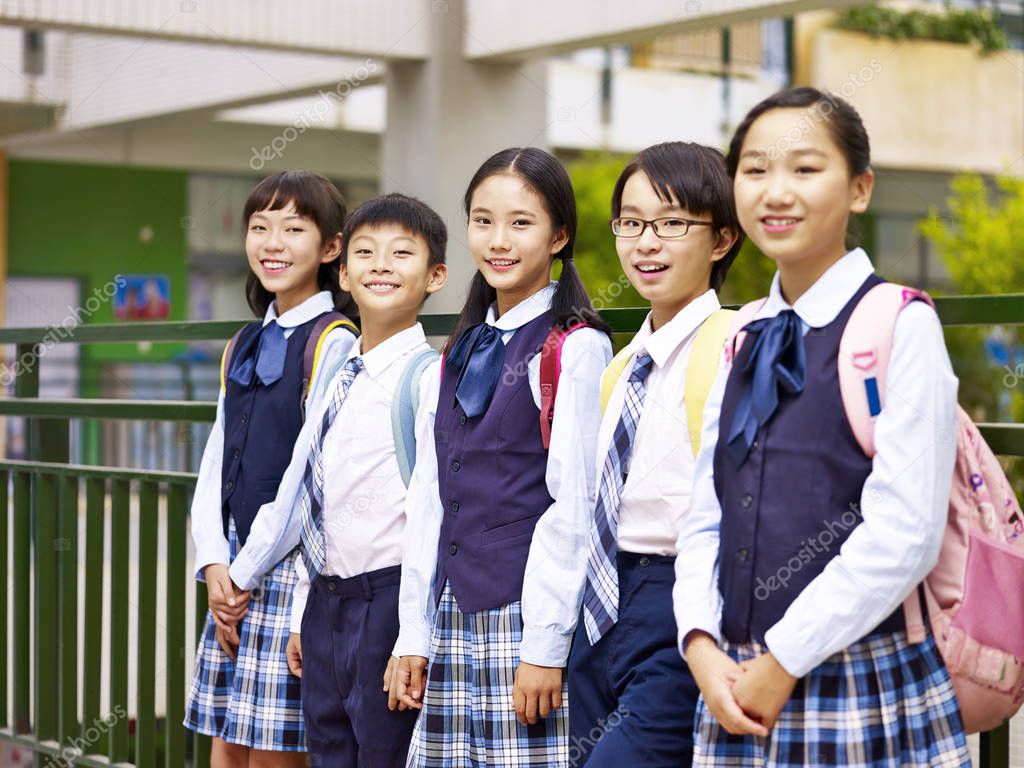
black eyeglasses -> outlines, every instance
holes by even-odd
[[[621,217],[609,220],[614,236],[628,238],[636,238],[641,236],[649,224],[657,236],[663,238],[676,238],[685,236],[691,226],[698,225],[710,226],[714,222],[705,222],[676,217],[669,217],[647,220],[636,218]]]

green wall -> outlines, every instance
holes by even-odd
[[[80,313],[83,322],[113,323],[113,302],[105,297],[102,290],[120,274],[163,274],[169,277],[171,320],[187,319],[187,231],[180,225],[187,214],[187,173],[177,171],[11,160],[9,166],[9,220],[8,271],[11,276],[55,276],[80,278],[82,307],[94,294],[102,299],[93,314]],[[84,345],[82,362],[164,360],[181,353],[183,345],[160,344],[143,351],[135,344]]]

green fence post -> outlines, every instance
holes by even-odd
[[[1009,745],[1009,722],[994,730],[980,735],[979,746],[979,760],[981,768],[1006,768],[1010,765],[1009,758],[1010,754]]]
[[[101,688],[103,609],[103,595],[105,492],[105,481],[100,478],[89,478],[86,482],[85,577],[85,596],[83,628],[84,637],[82,686],[83,716],[82,728],[83,736],[89,727],[101,719]]]
[[[56,567],[58,500],[58,478],[52,474],[35,475],[33,509],[35,514],[34,547],[35,559],[33,568],[35,588],[34,595],[34,668],[35,686],[34,690],[35,736],[39,741],[57,739],[59,693],[56,674],[58,669],[57,638],[59,631]]]
[[[112,763],[127,762],[129,758],[128,709],[129,604],[129,565],[130,491],[129,481],[121,479],[111,480],[111,534],[110,559],[111,565],[110,612],[109,668],[110,710],[115,722],[109,731],[109,756]]]
[[[186,654],[185,635],[186,610],[185,599],[187,585],[185,572],[186,564],[187,503],[185,490],[180,484],[170,484],[167,496],[166,535],[166,675],[165,768],[177,768],[185,764],[185,729],[183,725],[185,696],[185,658]]]
[[[158,484],[151,481],[141,481],[139,485],[139,537],[137,615],[137,632],[136,755],[135,764],[140,768],[156,768],[155,719],[155,667],[158,540]]]
[[[80,735],[77,704],[78,618],[77,606],[78,558],[78,478],[74,476],[62,476],[59,481],[60,487],[58,534],[55,544],[55,553],[58,563],[58,579],[57,605],[59,618],[57,683],[59,690],[58,708],[59,712],[58,740],[63,747]]]
[[[28,733],[31,727],[30,698],[31,684],[30,637],[31,605],[30,601],[31,577],[30,474],[17,471],[14,475],[13,536],[13,560],[14,570],[13,611],[13,725],[15,733]]]
[[[10,726],[8,707],[8,668],[9,656],[8,635],[8,589],[4,588],[0,590],[0,617],[4,629],[0,633],[0,728],[6,728]],[[8,471],[0,471],[0,573],[6,577],[8,570],[8,521],[9,517],[8,508],[8,485],[10,478]]]
[[[208,597],[205,583],[196,581],[195,602],[195,631],[193,641],[193,648],[198,647],[204,629],[208,607]],[[211,737],[193,732],[193,768],[210,768],[210,755],[212,743]]]

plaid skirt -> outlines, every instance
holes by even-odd
[[[286,647],[290,631],[290,618],[293,590],[298,580],[294,565],[299,553],[297,549],[266,574],[257,588],[253,590],[248,612],[239,627],[240,642],[234,663],[224,652],[215,638],[215,625],[209,610],[197,651],[184,724],[188,729],[256,750],[277,751],[306,751],[306,739],[300,695],[300,679],[291,675],[287,664]],[[232,521],[229,537],[231,559],[237,555],[238,543]]]
[[[832,656],[801,679],[767,738],[729,735],[706,710],[702,697],[698,703],[693,767],[721,766],[779,768],[786,766],[830,766],[914,768],[971,766],[971,761],[951,681],[930,633],[922,644],[908,644],[904,632],[867,637]],[[757,644],[725,645],[724,651],[740,663],[765,651]]]
[[[480,766],[568,766],[568,690],[563,682],[562,706],[534,725],[524,726],[518,723],[512,701],[512,690],[522,636],[521,606],[518,601],[494,609],[472,613],[463,613],[446,583],[439,605],[431,640],[430,659],[422,710],[413,733],[407,764],[410,768],[476,768]]]

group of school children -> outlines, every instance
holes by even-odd
[[[225,350],[216,422],[205,450],[192,508],[197,577],[208,585],[209,611],[196,656],[185,725],[213,738],[213,766],[630,766],[958,766],[971,764],[951,680],[932,640],[909,644],[900,606],[937,561],[954,455],[951,443],[957,388],[935,311],[920,301],[899,313],[873,459],[863,453],[844,415],[836,364],[840,336],[858,300],[879,281],[864,250],[846,248],[848,219],[868,208],[873,185],[868,138],[856,110],[833,94],[800,87],[779,92],[754,107],[738,127],[727,152],[680,141],[648,147],[628,162],[613,190],[609,237],[626,278],[652,307],[640,330],[613,359],[609,327],[594,310],[573,262],[577,217],[570,177],[555,158],[538,148],[506,148],[484,162],[465,190],[466,238],[477,272],[440,358],[428,344],[417,314],[447,280],[445,223],[424,203],[399,193],[376,196],[349,214],[335,185],[311,171],[278,173],[257,184],[244,208],[248,303],[260,320],[244,327]],[[778,267],[766,298],[740,329],[717,298],[745,235]]]

